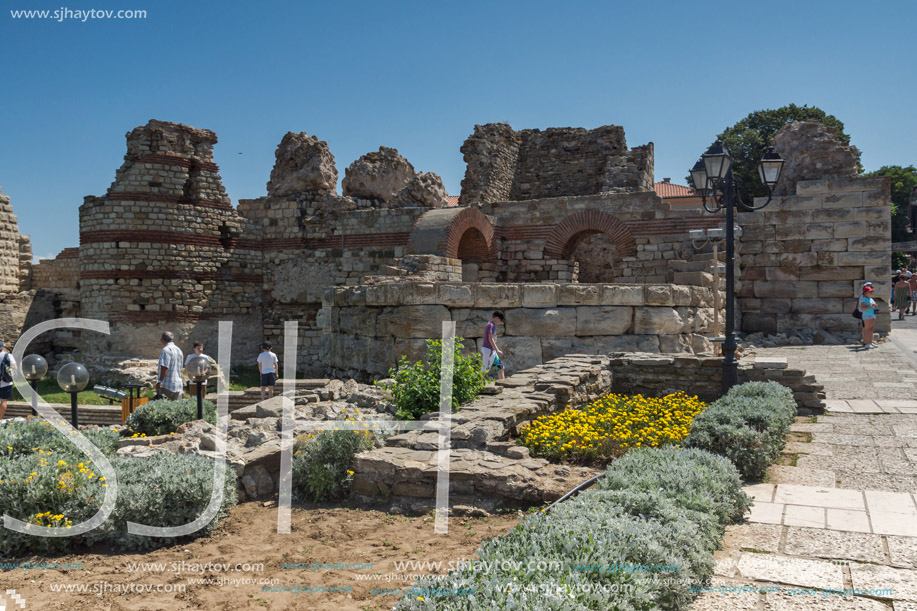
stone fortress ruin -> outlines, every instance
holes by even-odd
[[[369,379],[382,377],[401,355],[420,357],[425,339],[438,337],[442,320],[453,320],[469,347],[478,342],[493,308],[506,310],[507,322],[502,343],[510,369],[519,371],[571,353],[601,355],[620,352],[705,353],[711,351],[714,300],[710,250],[696,250],[688,231],[722,226],[722,217],[691,207],[667,205],[653,190],[653,144],[628,148],[621,126],[516,131],[506,124],[477,125],[461,148],[467,166],[457,206],[435,173],[418,171],[394,149],[381,147],[348,165],[338,194],[338,171],[327,143],[305,133],[287,133],[278,146],[265,197],[230,202],[214,160],[215,132],[154,120],[129,132],[124,162],[104,195],[86,197],[80,209],[80,245],[33,265],[28,237],[20,235],[8,197],[0,194],[0,335],[9,342],[34,323],[63,315],[109,320],[112,334],[58,332],[40,337],[35,349],[59,358],[78,349],[83,360],[156,356],[160,330],[171,329],[186,352],[197,339],[215,346],[218,320],[234,321],[233,361],[249,362],[264,337],[282,351],[284,321],[299,321],[298,371]],[[800,329],[855,332],[858,324],[851,316],[860,282],[872,279],[881,299],[890,292],[890,200],[887,180],[855,178],[855,152],[818,123],[792,123],[778,135],[775,146],[788,163],[779,194],[765,211],[738,214],[737,297],[743,331],[775,334]],[[885,307],[876,329],[887,333],[891,322]]]

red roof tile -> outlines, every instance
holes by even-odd
[[[457,207],[459,204],[459,196],[454,196],[450,195],[448,196],[447,197],[448,201],[446,205],[448,207]]]
[[[662,198],[689,197],[696,197],[697,195],[693,189],[687,186],[685,186],[662,181],[664,182],[655,182],[654,187],[655,193]]]

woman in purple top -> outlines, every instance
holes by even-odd
[[[496,325],[500,324],[504,324],[505,320],[504,314],[500,311],[494,311],[492,315],[492,320],[488,322],[485,328],[483,343],[481,350],[482,354],[482,366],[485,376],[490,370],[495,364],[498,368],[497,379],[504,379],[505,375],[503,365],[499,358],[503,353],[497,346],[495,338],[496,336]]]

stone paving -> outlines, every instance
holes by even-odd
[[[695,602],[694,610],[747,609],[917,611],[917,354],[917,322],[895,321],[890,339],[872,351],[850,346],[789,347],[759,351],[762,356],[784,356],[792,367],[804,369],[826,387],[827,407],[824,416],[796,419],[780,465],[772,465],[765,482],[745,488],[756,501],[744,523],[728,527],[723,549],[717,553],[716,576],[709,590]]]

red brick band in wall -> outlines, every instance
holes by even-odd
[[[614,243],[619,256],[634,256],[637,251],[633,235],[628,227],[619,220],[604,212],[595,210],[585,210],[569,216],[554,227],[546,241],[544,251],[546,258],[557,259],[566,259],[571,257],[576,247],[583,238],[595,233],[602,233],[608,236]]]

